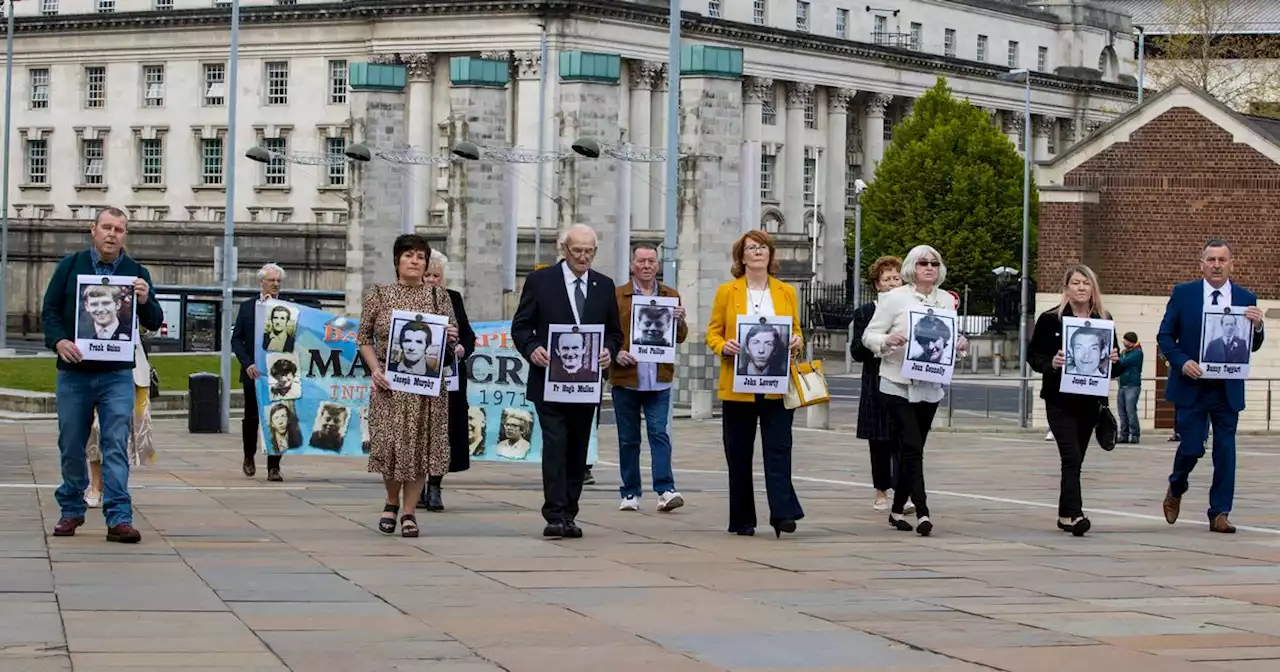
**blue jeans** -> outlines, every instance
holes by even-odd
[[[652,480],[654,492],[659,494],[676,489],[671,464],[671,445],[668,433],[668,419],[671,395],[670,389],[659,391],[639,391],[615,386],[611,392],[619,442],[619,459],[622,484],[620,490],[622,497],[632,496],[639,497],[642,491],[640,465],[641,433],[640,424],[642,411],[650,446]]]
[[[1141,386],[1121,386],[1118,390],[1118,426],[1120,438],[1129,438],[1135,440],[1139,439],[1141,431],[1137,409]]]
[[[58,439],[63,481],[54,494],[64,518],[84,518],[86,511],[84,493],[89,484],[86,450],[96,408],[99,421],[103,480],[102,508],[108,527],[132,523],[132,506],[128,488],[129,467],[127,453],[135,400],[133,372],[128,369],[99,373],[58,370],[56,382],[56,398],[59,434]]]
[[[1169,480],[1171,492],[1175,497],[1181,497],[1189,488],[1189,475],[1205,452],[1205,442],[1212,422],[1212,454],[1213,472],[1209,495],[1208,517],[1211,521],[1219,514],[1230,513],[1234,496],[1236,464],[1236,432],[1239,414],[1231,408],[1222,385],[1217,383],[1202,391],[1196,404],[1189,406],[1180,406],[1176,409],[1180,440]]]

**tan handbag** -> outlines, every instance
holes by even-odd
[[[807,362],[793,361],[790,371],[790,384],[784,398],[784,404],[787,409],[794,409],[829,402],[830,398],[827,382],[823,372],[821,359]]]

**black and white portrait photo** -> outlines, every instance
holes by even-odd
[[[1200,361],[1204,379],[1248,379],[1252,353],[1253,326],[1244,314],[1244,308],[1233,306],[1206,306],[1202,317]]]
[[[903,376],[908,379],[949,385],[954,371],[956,345],[959,334],[957,327],[958,319],[956,311],[920,305],[910,309],[907,314],[908,324],[906,351],[901,370]]]
[[[362,453],[366,455],[370,454],[371,450],[371,442],[367,419],[368,406],[363,406],[359,408],[358,415],[360,424],[361,440],[361,445]]]
[[[636,295],[633,299],[631,306],[630,344],[629,351],[638,362],[675,363],[675,345],[677,338],[677,320],[675,315],[679,300],[678,297],[651,297]]]
[[[289,400],[296,400],[302,396],[300,367],[297,355],[292,353],[276,353],[267,355],[267,372],[269,396],[270,401]]]
[[[478,406],[470,406],[468,410],[468,449],[471,456],[480,456],[484,454],[486,448],[487,426],[487,418],[485,408]]]
[[[262,416],[267,419],[266,425],[267,431],[264,437],[264,450],[269,454],[277,455],[282,454],[288,450],[302,447],[302,435],[298,418],[292,402],[282,401],[266,405],[262,410]]]
[[[388,337],[386,376],[392,390],[428,396],[438,396],[443,390],[443,376],[444,370],[442,356],[444,349],[448,319],[444,316],[393,310]]]
[[[1111,368],[1111,354],[1115,340],[1115,323],[1111,320],[1062,316],[1062,342],[1061,347],[1065,360],[1059,391],[1064,393],[1097,396],[1109,395]]]
[[[295,347],[298,312],[297,308],[278,302],[269,302],[262,307],[264,320],[263,324],[262,347],[265,352],[283,352],[290,353],[294,351]]]
[[[534,420],[531,412],[515,408],[503,408],[501,416],[501,432],[497,446],[497,453],[500,457],[510,460],[525,460],[532,447]]]
[[[133,348],[136,306],[133,296],[134,277],[82,275],[77,277],[77,295],[81,303],[76,313],[76,344],[87,361],[132,361],[134,357]]]
[[[322,402],[317,409],[311,436],[308,445],[313,448],[335,452],[341,452],[348,428],[351,413],[349,408],[332,402]]]
[[[786,392],[789,386],[790,355],[788,346],[791,338],[792,321],[790,317],[769,317],[750,315],[739,315],[736,327],[737,340],[740,348],[734,362],[735,372],[733,391],[744,393],[758,393],[781,394]]]
[[[544,392],[545,400],[569,403],[598,403],[600,398],[602,373],[599,362],[604,336],[603,325],[561,325],[553,324],[548,326],[549,356]]]

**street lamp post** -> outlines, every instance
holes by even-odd
[[[7,302],[9,287],[7,280],[8,272],[8,248],[10,173],[12,96],[12,76],[13,44],[15,27],[14,10],[14,0],[7,0],[7,18],[4,115],[2,171],[3,191],[0,197],[0,252],[0,353],[7,349],[8,306]]]
[[[853,285],[853,305],[855,309],[861,306],[861,195],[868,186],[862,179],[855,179],[855,231],[854,272],[849,278]],[[852,364],[851,348],[845,348],[846,373],[852,373]],[[852,340],[854,332],[854,324],[852,320],[848,326],[848,340]]]
[[[237,273],[237,266],[234,243],[236,164],[234,160],[227,161],[226,199],[224,211],[224,235],[222,251],[222,280],[221,339],[220,357],[221,399],[220,408],[221,430],[224,434],[230,431],[231,349],[233,306],[233,290]],[[227,157],[236,157],[238,85],[238,59],[240,12],[240,0],[232,0],[231,11],[230,49],[228,65],[228,129],[226,135]]]
[[[1031,96],[1030,73],[1028,69],[1015,69],[998,77],[1004,81],[1023,82],[1025,91],[1024,122],[1024,171],[1022,241],[1020,277],[1020,297],[1018,321],[1019,325],[1019,370],[1020,382],[1019,405],[1019,425],[1024,428],[1028,426],[1028,393],[1029,385],[1027,365],[1027,311],[1029,303],[1029,281],[1028,277],[1029,261],[1029,205],[1032,143],[1031,134]]]
[[[679,99],[681,72],[681,2],[669,1],[668,78],[666,134],[665,195],[665,227],[663,249],[664,268],[662,277],[667,284],[678,289],[677,280],[677,236],[679,160]]]
[[[1139,105],[1143,104],[1145,83],[1145,31],[1144,26],[1134,26],[1138,32],[1138,82],[1137,99]]]

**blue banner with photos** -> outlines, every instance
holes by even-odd
[[[255,361],[261,374],[255,385],[260,408],[260,433],[267,454],[333,455],[358,456],[369,453],[369,432],[364,418],[373,380],[356,344],[358,320],[283,301],[258,304]],[[468,362],[468,432],[471,460],[540,463],[542,452],[540,426],[533,404],[526,399],[525,386],[530,366],[517,351],[511,338],[509,320],[471,323],[476,335],[476,350]],[[594,464],[598,455],[597,436],[593,429],[587,463]]]

